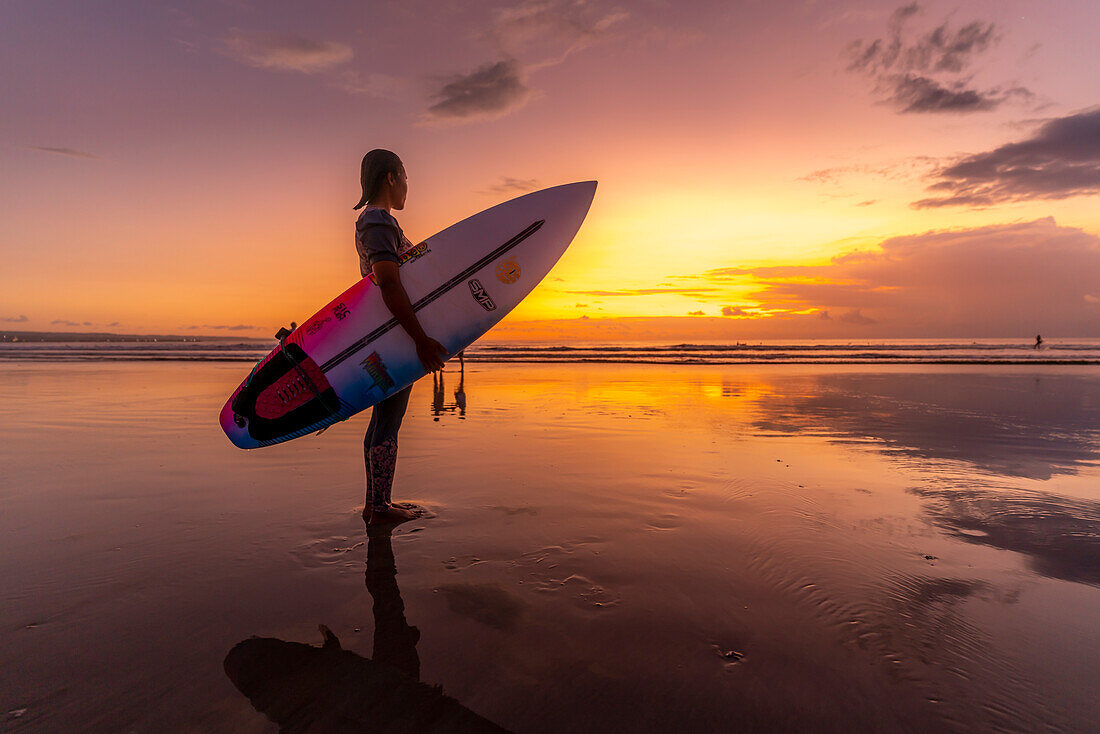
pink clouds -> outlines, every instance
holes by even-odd
[[[699,276],[705,281],[732,283],[749,276],[762,286],[749,296],[761,302],[763,308],[789,312],[845,310],[837,319],[849,325],[882,327],[883,333],[987,335],[1024,333],[1040,328],[1067,335],[1100,334],[1100,309],[1096,301],[1096,283],[1100,283],[1100,237],[1075,228],[1059,226],[1051,217],[1028,222],[941,231],[889,238],[880,244],[880,250],[852,252],[837,256],[827,265],[716,269]]]
[[[352,49],[344,43],[308,39],[294,34],[279,34],[255,32],[233,31],[225,36],[223,40],[227,53],[242,62],[255,67],[297,71],[305,73],[315,73],[350,61],[353,56]]]

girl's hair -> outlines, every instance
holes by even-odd
[[[354,209],[360,209],[376,196],[380,189],[387,174],[392,173],[398,175],[402,166],[400,158],[393,152],[383,149],[375,149],[368,152],[362,159],[361,172],[362,197]]]

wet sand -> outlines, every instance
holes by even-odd
[[[536,732],[595,731],[1088,731],[1100,717],[1100,634],[1100,367],[467,365],[461,395],[454,371],[434,393],[429,379],[417,384],[403,432],[394,498],[424,504],[431,516],[368,538],[362,520],[364,414],[319,436],[246,453],[231,447],[216,424],[220,405],[246,369],[239,363],[116,363],[0,365],[0,729],[8,731],[266,732],[315,722],[322,731],[338,722],[390,722],[414,711],[419,729]]]

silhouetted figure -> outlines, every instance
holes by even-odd
[[[368,526],[368,553],[365,583],[372,598],[375,621],[373,660],[342,649],[339,640],[326,626],[320,625],[323,641],[321,647],[269,638],[251,638],[237,644],[226,656],[223,669],[238,689],[285,734],[304,733],[308,734],[369,732],[502,734],[508,731],[462,706],[457,700],[443,694],[442,688],[419,682],[419,660],[416,647],[420,632],[406,621],[403,602],[396,580],[396,566],[391,542],[392,526]]]
[[[1037,350],[1041,348],[1043,341],[1041,335],[1037,335],[1035,344],[1033,348]]]

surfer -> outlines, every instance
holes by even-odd
[[[376,148],[365,155],[361,165],[362,196],[355,209],[364,209],[357,220],[355,240],[363,278],[373,273],[385,304],[414,342],[418,356],[425,369],[432,372],[442,370],[447,351],[440,343],[426,334],[419,321],[400,279],[399,256],[414,246],[405,236],[391,211],[404,209],[408,189],[407,176],[402,161],[394,152]],[[398,523],[418,517],[419,512],[415,507],[391,503],[391,489],[396,465],[399,429],[409,401],[412,384],[375,404],[364,441],[364,455],[366,467],[366,502],[363,515],[369,524]]]

